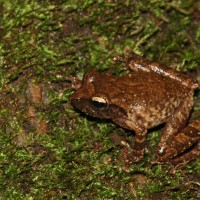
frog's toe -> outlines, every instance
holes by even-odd
[[[152,160],[149,162],[152,164],[159,164],[160,163],[156,158]]]
[[[128,151],[124,149],[122,152],[122,154],[124,158],[125,162],[129,163],[138,162],[144,157],[144,153],[142,152],[141,151],[139,155],[138,151],[134,151],[136,150],[129,152],[131,151]]]
[[[130,163],[138,162],[144,157],[142,156],[135,156],[131,154],[130,153],[127,157],[127,161]]]

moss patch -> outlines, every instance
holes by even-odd
[[[148,162],[151,158],[149,149],[141,162],[128,166],[120,160],[120,148],[114,146],[108,138],[111,132],[115,132],[122,135],[127,132],[108,122],[92,119],[81,114],[73,109],[69,101],[69,97],[73,91],[68,80],[69,76],[76,76],[81,78],[85,72],[94,69],[102,71],[107,70],[116,74],[122,73],[123,69],[121,65],[113,66],[112,57],[132,51],[179,70],[188,71],[199,79],[200,53],[200,34],[199,13],[200,4],[199,0],[183,1],[164,1],[156,0],[134,1],[105,1],[101,0],[75,1],[66,1],[58,0],[54,1],[2,0],[0,4],[1,11],[0,36],[0,172],[0,199],[125,199],[195,199],[200,196],[199,189],[200,166],[199,159],[184,166],[182,170],[170,175],[168,166],[152,165]],[[149,134],[148,145],[154,149],[159,136],[158,131]],[[197,92],[193,117],[199,117],[199,105]]]

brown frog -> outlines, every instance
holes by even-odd
[[[136,162],[143,158],[144,153],[147,130],[160,124],[165,123],[157,150],[155,162],[163,163],[167,162],[176,165],[190,161],[200,155],[200,120],[195,120],[186,125],[193,105],[193,94],[195,89],[199,88],[199,82],[188,75],[179,72],[167,67],[134,54],[129,60],[121,57],[115,58],[115,60],[125,62],[128,68],[134,72],[119,77],[115,77],[108,73],[101,73],[94,71],[86,73],[81,84],[76,85],[76,90],[71,97],[71,101],[74,106],[90,116],[105,119],[110,119],[121,127],[135,131],[135,141],[133,150],[129,159],[132,162]],[[185,151],[189,149],[191,151]]]

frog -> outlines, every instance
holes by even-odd
[[[70,98],[71,102],[74,107],[87,115],[97,118],[104,119],[108,119],[123,128],[133,131],[134,143],[132,146],[127,160],[131,163],[140,161],[144,156],[148,130],[163,124],[160,138],[158,143],[152,163],[169,163],[175,166],[183,164],[197,158],[200,154],[200,119],[196,119],[188,123],[194,103],[193,96],[195,90],[199,89],[199,83],[194,77],[161,64],[144,57],[133,53],[130,57],[120,56],[114,57],[114,62],[121,62],[125,63],[125,67],[130,71],[120,76],[115,76],[107,72],[99,72],[94,70],[87,72],[84,76],[82,81],[73,81],[75,91]]]

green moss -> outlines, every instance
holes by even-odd
[[[125,131],[108,122],[89,118],[73,109],[70,103],[69,98],[73,91],[69,82],[69,76],[76,76],[81,78],[86,71],[92,70],[109,71],[115,74],[123,73],[123,67],[119,65],[113,65],[112,56],[126,53],[130,50],[148,57],[166,65],[185,71],[191,69],[197,73],[200,59],[199,50],[200,46],[199,1],[164,1],[156,0],[134,1],[120,1],[116,2],[100,0],[76,1],[36,1],[22,1],[18,0],[10,1],[1,0],[0,5],[1,10],[0,39],[0,87],[1,91],[0,102],[0,199],[139,199],[143,198],[152,199],[157,197],[165,199],[195,199],[198,195],[198,186],[200,166],[199,159],[184,166],[182,171],[177,171],[173,176],[169,172],[169,166],[152,165],[148,162],[153,156],[151,152],[155,150],[159,137],[159,131],[149,134],[148,141],[150,148],[146,151],[145,158],[140,162],[129,166],[120,159],[121,153],[120,147],[115,147],[108,138],[111,133],[116,132],[123,135]],[[38,104],[33,102],[29,97],[33,92],[36,96],[38,91],[28,91],[28,84],[31,80],[42,88],[43,100]],[[199,105],[196,103],[193,116],[198,116]],[[32,118],[37,120],[38,128],[33,125]],[[200,74],[194,73],[197,78]],[[36,109],[35,113],[30,107]],[[41,132],[42,126],[45,131]]]

